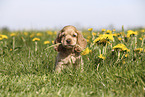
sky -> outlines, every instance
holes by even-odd
[[[145,27],[145,0],[0,0],[0,28],[4,27],[8,27],[12,30],[29,29],[43,29],[56,28],[60,28],[67,25],[73,25],[82,28],[84,27],[89,28],[94,28],[98,29],[103,28],[121,28],[123,24],[125,28],[132,27]]]

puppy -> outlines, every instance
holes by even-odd
[[[81,69],[83,69],[83,62],[82,58],[80,54],[81,51],[86,48],[87,43],[85,38],[83,37],[82,33],[77,30],[74,26],[68,25],[70,26],[66,26],[58,33],[57,37],[54,42],[56,44],[61,43],[61,44],[55,47],[54,47],[57,52],[58,50],[58,54],[56,58],[55,67],[55,71],[59,73],[65,68],[69,66],[76,68],[80,67],[81,64]]]

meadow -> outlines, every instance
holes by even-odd
[[[84,71],[79,70],[69,69],[62,71],[62,73],[58,74],[54,72],[55,57],[57,53],[52,46],[58,32],[54,30],[40,31],[35,30],[25,31],[0,31],[0,97],[22,97],[20,96],[28,97],[56,97],[60,96],[67,97],[86,97],[88,96],[95,97],[145,97],[145,29],[136,29],[126,30],[122,27],[121,31],[103,29],[99,31],[95,31],[91,28],[82,31],[84,36],[87,40],[88,45],[86,49],[81,53],[84,61]]]

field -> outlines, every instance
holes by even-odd
[[[95,31],[91,28],[87,30],[82,31],[84,36],[87,40],[88,44],[86,49],[81,53],[83,57],[84,63],[84,71],[71,69],[64,70],[62,73],[58,74],[54,72],[55,57],[58,53],[51,47],[57,34],[56,30],[48,31],[34,31],[36,30],[28,31],[0,31],[0,97],[11,97],[15,96],[19,97],[24,96],[31,97],[55,97],[59,96],[68,97],[84,97],[88,96],[97,97],[129,97],[127,96],[136,97],[145,97],[145,29],[135,29],[124,31],[124,28],[122,26],[122,31],[116,31],[114,28],[112,31],[105,29],[100,30],[102,31]]]

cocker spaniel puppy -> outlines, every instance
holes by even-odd
[[[80,54],[81,51],[86,48],[87,43],[85,38],[83,37],[82,33],[77,30],[74,26],[72,26],[68,25],[70,26],[65,26],[58,34],[56,39],[55,39],[54,43],[57,44],[59,43],[61,45],[56,45],[58,46],[54,47],[56,51],[58,51],[59,52],[56,58],[55,67],[55,71],[59,73],[62,72],[60,71],[67,67],[71,67],[69,66],[76,68],[81,67],[82,70],[83,68],[83,62],[82,58]]]

